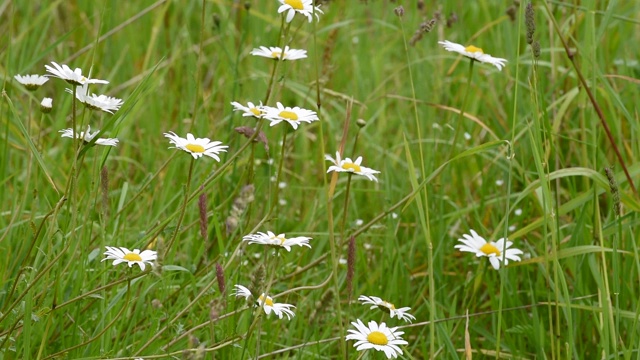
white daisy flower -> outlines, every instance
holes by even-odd
[[[507,60],[502,58],[496,58],[484,53],[482,49],[471,45],[466,47],[462,45],[445,40],[437,42],[442,45],[447,51],[453,51],[472,59],[483,63],[487,63],[496,66],[500,70],[504,67]]]
[[[109,82],[105,80],[92,79],[84,77],[80,68],[76,68],[75,70],[71,70],[67,65],[60,65],[52,61],[53,66],[45,65],[46,70],[52,74],[46,76],[54,76],[66,81],[70,84],[74,85],[95,84],[108,84]]]
[[[119,110],[123,103],[123,100],[111,97],[104,95],[99,95],[93,94],[89,95],[88,88],[88,84],[85,84],[77,88],[75,97],[82,103],[89,108],[93,110],[99,110],[113,114],[113,112]],[[73,94],[73,90],[68,88],[64,90],[69,93]]]
[[[251,51],[250,54],[256,56],[260,56],[269,58],[277,60],[295,60],[307,58],[307,51],[298,49],[290,49],[289,46],[285,46],[284,53],[280,47],[270,47],[260,46],[260,48],[256,48]]]
[[[364,304],[371,304],[370,310],[371,309],[377,308],[389,314],[391,318],[396,317],[405,321],[410,322],[416,318],[407,312],[412,308],[408,307],[398,308],[397,310],[393,304],[383,300],[379,297],[371,296],[370,297],[362,295],[357,299]]]
[[[311,248],[308,241],[313,238],[307,237],[296,237],[287,239],[284,233],[276,236],[273,232],[267,230],[267,233],[258,232],[257,234],[253,234],[247,235],[243,237],[243,241],[246,241],[250,244],[259,244],[285,248],[289,252],[291,251],[291,247],[295,245],[300,246],[305,246]]]
[[[278,9],[278,13],[282,13],[288,11],[286,15],[286,22],[291,22],[296,12],[301,14],[307,17],[308,21],[311,22],[313,18],[312,16],[314,13],[319,22],[319,14],[324,12],[317,6],[312,6],[312,0],[279,0],[282,5]]]
[[[87,131],[85,132],[75,133],[75,138],[81,139],[87,143],[91,142],[95,136],[97,136],[100,132],[100,130],[96,130],[94,133],[91,133],[90,126],[87,126]],[[94,144],[100,145],[107,146],[116,146],[119,141],[117,138],[98,138]],[[70,138],[74,138],[74,130],[70,128],[69,129],[65,129],[58,131],[63,134],[60,136]]]
[[[52,98],[48,98],[46,97],[42,100],[40,108],[43,113],[47,113],[51,112],[52,108]]]
[[[379,171],[375,170],[365,167],[361,165],[362,157],[360,156],[354,161],[349,158],[342,160],[339,151],[337,151],[335,160],[329,155],[325,155],[325,160],[331,161],[334,165],[330,166],[327,171],[327,173],[332,171],[353,173],[367,177],[369,180],[377,182],[377,178],[373,175],[381,173]]]
[[[404,354],[398,345],[406,345],[409,343],[400,337],[405,333],[401,331],[396,331],[398,327],[388,328],[385,323],[378,324],[374,321],[370,321],[367,327],[359,318],[356,322],[350,323],[355,326],[356,330],[349,329],[348,331],[350,334],[346,336],[346,340],[356,340],[354,346],[358,351],[372,349],[384,352],[388,359],[397,358],[399,354]]]
[[[520,261],[521,259],[518,255],[523,254],[522,250],[515,248],[510,248],[513,243],[503,238],[502,238],[495,242],[488,242],[482,237],[477,234],[474,230],[470,230],[471,235],[463,234],[464,239],[458,239],[462,244],[455,245],[454,248],[456,248],[463,252],[468,252],[475,253],[477,257],[487,256],[494,269],[499,269],[503,256],[502,251],[505,251],[504,258],[505,266],[507,265],[509,260],[516,261]]]
[[[282,319],[285,314],[289,320],[296,315],[294,313],[291,309],[296,307],[294,305],[281,303],[275,303],[272,297],[268,296],[266,297],[264,293],[259,296],[256,302],[257,306],[261,306],[268,316],[272,312]],[[231,294],[231,296],[242,297],[249,300],[253,295],[249,289],[241,285],[234,285],[234,290]]]
[[[284,107],[279,101],[276,107],[271,107],[265,106],[263,110],[266,111],[264,118],[270,121],[270,126],[274,126],[283,121],[289,123],[296,130],[300,122],[305,122],[310,123],[319,120],[316,112],[298,107]]]
[[[15,75],[14,78],[21,84],[25,86],[28,90],[32,91],[37,89],[49,80],[47,77],[39,75]]]
[[[220,159],[217,155],[221,152],[226,152],[228,147],[229,146],[224,145],[219,141],[211,141],[207,138],[196,138],[190,133],[187,134],[187,138],[185,139],[178,136],[174,132],[164,133],[164,136],[170,139],[170,143],[176,145],[175,148],[188,152],[196,159],[205,155],[215,159],[220,163]]]
[[[261,118],[264,112],[262,102],[257,106],[252,103],[253,102],[248,102],[248,106],[244,106],[237,102],[231,102],[231,104],[234,108],[234,111],[243,111],[242,117],[252,117]]]
[[[145,269],[145,262],[153,266],[153,262],[157,259],[157,252],[152,250],[145,250],[141,252],[138,248],[131,251],[124,247],[114,247],[106,246],[107,251],[103,254],[108,256],[101,261],[114,260],[113,265],[117,265],[121,263],[127,263],[130,267],[135,264],[139,265],[140,268],[143,272]]]

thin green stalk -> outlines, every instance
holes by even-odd
[[[195,158],[192,158],[190,164],[187,181],[184,192],[184,199],[182,207],[181,207],[177,223],[171,239],[167,246],[165,250],[162,258],[165,259],[169,251],[174,243],[177,236],[180,231],[180,227],[185,215],[188,202],[189,198],[189,193],[192,177],[193,170],[195,161]]]
[[[347,219],[348,208],[350,195],[350,188],[352,177],[353,174],[349,172],[348,175],[347,183],[345,192],[345,196],[343,208],[343,214],[341,223],[340,240],[343,241],[346,239],[345,232],[345,226]]]
[[[455,151],[455,150],[464,119],[464,115],[468,101],[472,79],[475,60],[469,58],[469,72],[467,77],[467,81],[465,93],[461,109],[460,109],[453,140],[447,159],[451,159]]]

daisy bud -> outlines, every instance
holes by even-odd
[[[52,98],[46,98],[46,97],[42,100],[40,108],[41,112],[46,113],[50,113],[52,109]]]
[[[364,128],[362,127],[366,126],[366,121],[363,119],[358,119],[356,122],[357,126],[361,128]]]

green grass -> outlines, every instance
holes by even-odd
[[[288,29],[277,12],[279,1],[216,1],[14,1],[0,4],[0,72],[2,80],[0,148],[0,359],[254,359],[258,357],[304,359],[383,359],[379,351],[358,352],[345,337],[352,321],[382,321],[405,332],[402,359],[465,358],[465,325],[468,320],[469,350],[475,358],[573,359],[640,359],[640,312],[639,197],[625,175],[626,168],[637,189],[640,176],[638,28],[640,4],[632,1],[533,2],[540,57],[535,59],[525,41],[524,2],[512,20],[505,14],[509,3],[492,1],[427,3],[423,11],[407,1],[402,19],[393,14],[397,1],[331,1],[322,5],[320,20],[309,23],[298,14]],[[54,78],[33,93],[13,79],[14,74],[43,74],[52,60],[111,83],[92,86],[90,91],[124,99],[124,106],[114,115],[79,107],[73,121],[73,100],[64,81]],[[262,125],[270,151],[233,130],[260,123],[232,111],[230,102],[265,101],[318,111],[320,120],[293,130],[288,124]],[[490,241],[507,236],[526,256],[495,272],[486,259],[453,248],[471,228]],[[230,148],[218,162],[173,149],[162,133],[170,131],[221,141]],[[229,294],[236,283],[276,296],[275,301],[296,305],[294,319],[271,317]],[[103,261],[104,245],[157,250],[161,258],[151,272]],[[260,231],[312,237],[311,246],[278,252],[241,242],[243,236]],[[380,171],[377,183],[358,176],[330,173],[324,157],[342,147],[344,157],[364,156],[363,165]],[[476,62],[470,71],[468,59],[444,50],[436,41],[445,40],[482,47],[486,53],[509,60],[504,70]],[[83,146],[59,135],[75,121],[121,140],[117,147]],[[308,59],[280,63],[248,54],[254,47],[282,45],[285,40],[292,48],[308,50]],[[357,303],[359,295],[378,296],[410,311],[417,319],[411,325]],[[434,18],[436,8],[441,17],[414,47],[407,44],[422,21]],[[619,216],[604,168],[612,167],[623,207]],[[348,293],[348,241],[355,237],[352,291]],[[207,235],[202,238],[198,198],[206,193]],[[38,105],[44,96],[53,98],[53,112],[42,116]],[[215,264],[223,268],[226,292],[220,291]],[[228,233],[225,221],[234,212],[238,226]],[[596,109],[600,109],[612,136],[608,138]],[[567,55],[563,40],[574,55],[575,67]],[[447,26],[452,11],[458,20]]]

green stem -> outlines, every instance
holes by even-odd
[[[463,101],[459,114],[455,132],[451,147],[447,159],[451,159],[453,154],[454,154],[458,138],[459,138],[459,134],[461,130],[468,99],[470,91],[471,84],[475,60],[470,59],[469,73],[467,79],[467,84]]]
[[[183,203],[176,226],[171,239],[165,250],[162,258],[165,259],[170,249],[174,243],[178,233],[179,233],[181,224],[184,218],[186,212],[186,208],[189,198],[189,192],[192,176],[194,165],[196,159],[192,157],[190,164],[187,181],[184,193],[185,195]]]
[[[345,234],[345,227],[348,210],[349,201],[350,195],[350,186],[352,178],[353,173],[348,173],[348,177],[347,184],[345,192],[345,198],[343,208],[343,214],[341,223],[341,227],[340,238],[343,243],[346,239]]]

